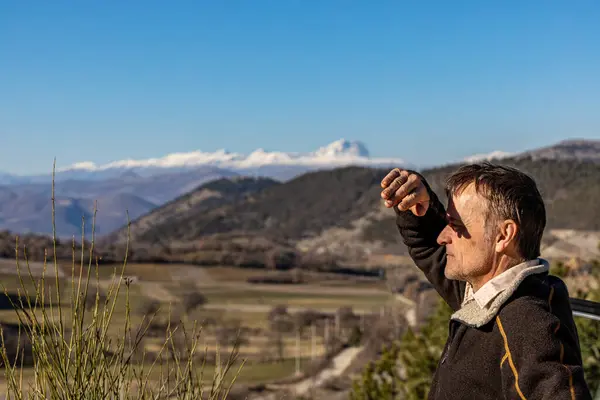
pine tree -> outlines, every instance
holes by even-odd
[[[585,378],[592,391],[597,392],[600,396],[600,321],[590,319],[586,318],[576,317],[575,320],[577,328],[582,356]],[[575,297],[597,302],[600,302],[600,261],[593,260],[591,270],[591,277],[597,285],[596,288],[586,292],[578,291]]]
[[[373,362],[368,363],[359,379],[355,380],[353,384],[353,389],[350,395],[350,400],[396,399],[401,392],[399,386],[400,382],[398,361],[399,359],[399,348],[398,343],[392,343],[391,345],[383,349],[382,353],[379,359]]]
[[[438,307],[418,332],[409,328],[399,340],[384,348],[379,359],[367,365],[359,379],[355,380],[350,400],[391,399],[399,398],[419,400],[427,397],[433,376],[447,338],[448,324],[452,311],[450,307],[440,298]]]
[[[448,324],[453,310],[440,298],[437,308],[419,332],[415,333],[410,329],[406,332],[400,342],[400,361],[405,371],[405,377],[400,386],[406,399],[415,400],[426,399],[429,392],[431,381],[447,339],[448,331]]]

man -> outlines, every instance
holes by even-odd
[[[515,169],[484,163],[464,166],[449,177],[446,187],[448,206],[447,211],[422,176],[414,172],[394,168],[381,182],[381,195],[388,208],[394,207],[397,217],[397,226],[411,257],[440,295],[454,311],[449,326],[449,336],[435,373],[429,395],[429,399],[592,399],[584,377],[577,332],[572,315],[567,288],[560,279],[548,274],[548,262],[540,257],[540,244],[546,221],[544,203],[534,181],[527,175]]]

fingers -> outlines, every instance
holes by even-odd
[[[418,174],[395,168],[384,177],[381,182],[382,191],[381,196],[385,201],[386,208],[397,206],[400,211],[405,211],[410,209],[415,215],[420,216],[424,215],[429,207],[429,194],[425,185]]]
[[[397,178],[401,175],[401,171],[399,168],[395,168],[386,175],[383,179],[381,183],[381,188],[386,188],[391,184],[393,180]]]
[[[421,182],[418,176],[414,174],[406,176],[401,176],[397,178],[382,192],[382,197],[387,200],[385,203],[387,207],[391,207],[396,205],[400,203],[407,196],[417,189]]]
[[[409,177],[409,173],[406,171],[401,171],[398,169],[394,169],[383,179],[381,185],[385,188],[381,193],[381,197],[385,199],[390,199],[399,188],[407,181]]]
[[[395,193],[395,197],[402,201],[403,201],[409,196],[413,196],[417,188],[421,182],[418,176],[413,174],[408,177],[406,181]]]
[[[426,199],[427,193],[425,186],[419,183],[414,190],[403,197],[399,197],[401,200],[398,206],[398,210],[405,211],[414,207],[418,205]]]

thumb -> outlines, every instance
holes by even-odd
[[[423,203],[418,203],[414,206],[411,209],[412,213],[417,216],[421,217],[425,215],[427,211],[429,204],[429,202],[425,202]]]

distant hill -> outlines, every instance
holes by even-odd
[[[581,161],[600,162],[600,140],[576,139],[571,139],[562,141],[556,144],[525,152],[519,155],[520,158],[525,158],[530,157],[535,160],[539,159],[562,160],[574,160]]]
[[[163,206],[132,219],[129,261],[180,261],[204,264],[263,265],[288,265],[296,263],[313,266],[360,264],[406,255],[394,223],[393,211],[384,207],[380,197],[380,181],[389,170],[363,167],[343,167],[330,170],[309,172],[283,183],[263,178],[239,177],[213,180]],[[600,230],[600,210],[596,199],[600,199],[600,163],[578,161],[574,159],[556,160],[513,157],[499,162],[514,166],[532,175],[536,180],[547,204],[548,226],[544,241],[552,257],[588,255],[598,251],[595,241]],[[106,260],[123,260],[126,226],[116,231],[99,239],[96,250]],[[458,164],[421,171],[445,203],[442,187],[446,176],[457,168]],[[12,204],[11,213],[24,214],[44,208],[46,203],[20,203],[11,192],[0,191],[0,201]],[[59,207],[78,207],[73,214],[84,212],[82,203],[59,200]],[[14,254],[14,236],[0,248],[6,254]],[[58,220],[81,221],[66,211],[57,212]],[[35,243],[35,236],[28,235],[30,243]],[[40,236],[40,244],[48,240]]]
[[[161,240],[160,236],[152,241],[152,236],[164,229],[170,230],[169,236],[186,237],[187,221],[194,221],[208,210],[218,208],[241,200],[251,194],[273,186],[280,185],[278,181],[269,178],[239,177],[232,178],[223,178],[211,181],[186,194],[181,196],[150,212],[132,221],[129,227],[124,227],[102,238],[103,243],[125,242],[128,238],[131,242],[142,242],[150,240],[154,243]]]
[[[223,149],[212,152],[194,151],[168,154],[163,157],[137,160],[128,159],[115,161],[104,165],[97,165],[91,162],[80,162],[65,168],[58,168],[55,179],[57,197],[66,198],[78,206],[69,208],[68,214],[76,220],[93,212],[93,200],[101,200],[105,204],[102,219],[98,218],[97,233],[102,235],[110,233],[127,221],[127,211],[130,218],[136,218],[195,189],[206,181],[237,176],[266,177],[280,181],[287,180],[311,170],[324,170],[349,165],[387,166],[391,165],[406,164],[402,159],[372,158],[363,142],[340,139],[307,153],[270,151],[260,148],[248,154],[233,153]],[[0,190],[10,191],[13,195],[30,202],[50,204],[51,175],[17,176],[0,173]],[[0,228],[22,233],[26,232],[47,233],[48,216],[40,211],[32,211],[25,215],[10,215],[14,220],[7,223],[2,215],[8,215],[0,202]],[[73,235],[72,221],[68,221],[57,224],[57,234],[63,238]],[[114,198],[122,195],[136,196],[120,204]]]
[[[174,153],[158,158],[115,161],[105,165],[83,162],[58,170],[56,177],[56,196],[61,202],[57,224],[57,233],[60,237],[69,238],[74,234],[78,235],[81,218],[88,220],[92,214],[96,199],[99,207],[96,230],[97,235],[107,235],[126,223],[128,214],[131,221],[195,189],[205,183],[216,179],[243,176],[265,177],[281,181],[287,181],[308,172],[332,170],[346,166],[357,166],[388,169],[394,166],[408,167],[410,163],[400,159],[372,158],[363,142],[340,139],[309,153],[298,153],[258,149],[247,155],[220,150],[213,152],[194,151],[185,153]],[[17,176],[0,173],[0,228],[20,233],[30,232],[46,234],[51,230],[49,217],[51,190],[50,175],[30,176]],[[512,155],[501,151],[469,157],[470,160],[495,158],[502,159],[566,160],[600,162],[600,141],[574,139]]]
[[[342,259],[361,263],[365,260],[405,254],[393,222],[393,213],[381,205],[379,182],[390,167],[347,166],[303,172],[294,165],[263,164],[246,165],[247,175],[210,166],[156,169],[151,174],[141,167],[112,170],[110,179],[77,180],[75,172],[56,184],[56,211],[57,235],[65,239],[80,237],[82,215],[86,221],[86,237],[90,238],[91,222],[96,199],[98,206],[96,236],[102,238],[106,259],[121,258],[127,211],[131,222],[133,253],[129,260],[186,260],[217,263],[259,263],[265,258],[289,257],[290,252],[330,259]],[[569,140],[547,147],[528,151],[508,157],[505,153],[497,152],[480,158],[495,158],[506,164],[517,166],[535,176],[546,199],[548,211],[548,230],[544,240],[552,247],[552,254],[590,254],[576,249],[579,243],[592,242],[596,231],[600,230],[598,217],[600,141],[584,140]],[[51,185],[44,183],[0,185],[0,229],[7,229],[15,233],[51,233]],[[351,156],[365,158],[369,154],[359,144],[341,141],[321,149],[310,156],[311,162],[322,157],[339,161]],[[442,199],[441,186],[445,178],[458,164],[422,170]],[[307,155],[257,151],[235,162],[242,163],[257,158],[302,160]],[[147,160],[143,163],[169,164],[191,155],[179,154],[175,158]],[[255,175],[285,175],[288,180],[282,183]],[[584,234],[563,234],[571,231],[592,233]]]
[[[477,154],[467,157],[462,161],[468,163],[486,160],[497,160],[513,158],[522,159],[530,158],[536,160],[540,159],[555,160],[572,160],[584,162],[600,162],[600,140],[578,139],[571,139],[561,141],[552,145],[516,153],[511,153],[499,150],[494,151],[486,154]]]
[[[98,197],[96,200],[63,196],[56,196],[55,207],[55,225],[57,236],[62,238],[81,237],[82,229],[85,228],[86,236],[91,236],[94,217],[96,211],[95,231],[97,235],[103,232],[110,232],[120,227],[127,222],[126,211],[131,210],[130,217],[135,218],[153,209],[157,206],[135,195],[126,193],[108,193]],[[44,193],[36,192],[30,193],[10,190],[10,188],[0,187],[0,227],[11,232],[44,234],[48,235],[53,233],[51,195]]]
[[[168,238],[174,240],[190,240],[206,235],[221,233],[248,233],[257,232],[287,240],[293,240],[320,233],[324,226],[348,226],[352,218],[361,218],[363,210],[372,208],[374,198],[372,190],[380,179],[381,171],[362,167],[347,167],[331,170],[306,173],[283,184],[271,185],[249,196],[236,198],[212,208],[205,208],[204,212],[191,215],[187,219],[173,216],[145,232],[143,239],[152,244]],[[172,202],[168,207],[172,209],[188,200],[184,197],[179,201]],[[204,193],[211,184],[199,189],[199,193]],[[240,180],[240,185],[245,186],[246,182]]]
[[[230,242],[235,238],[240,253],[246,252],[241,243],[262,237],[263,243],[272,242],[274,247],[286,246],[299,252],[326,255],[349,262],[368,259],[373,256],[406,254],[395,227],[393,211],[384,207],[380,198],[380,181],[389,170],[360,167],[345,167],[327,171],[310,172],[284,183],[267,186],[246,196],[236,198],[229,202],[204,203],[203,211],[190,213],[185,198],[170,203],[164,214],[159,209],[150,215],[166,215],[170,217],[156,219],[156,223],[144,225],[142,231],[131,244],[135,247],[178,249],[169,252],[171,260],[191,254],[201,258],[206,256],[208,249],[221,248],[219,243]],[[501,160],[502,164],[514,166],[532,175],[536,180],[547,204],[548,218],[548,230],[562,229],[600,231],[600,208],[596,203],[600,196],[600,164],[569,159],[560,161],[518,157]],[[444,202],[443,181],[458,165],[426,170],[422,172]],[[132,231],[139,229],[134,222]],[[180,216],[175,210],[183,210]],[[197,255],[204,250],[204,256]]]
[[[57,235],[64,238],[81,235],[81,221],[84,216],[91,230],[91,218],[97,205],[96,235],[101,235],[110,233],[127,223],[127,217],[132,220],[175,198],[191,191],[206,182],[225,177],[236,177],[238,173],[211,167],[205,167],[183,172],[169,173],[144,177],[127,170],[119,176],[103,180],[78,180],[72,179],[56,182],[55,189],[57,212],[56,223]],[[52,232],[51,219],[51,207],[52,187],[50,183],[29,183],[25,184],[0,185],[0,228],[20,233],[32,233],[47,234]]]
[[[18,244],[18,253],[21,269],[21,273],[26,276],[28,273],[25,261],[25,252],[28,261],[39,262],[46,260],[48,263],[52,263],[54,259],[54,247],[51,235],[27,234],[28,233],[17,235],[7,231],[0,230],[0,260],[15,260],[16,253],[15,248]],[[57,259],[66,260],[72,260],[75,253],[76,263],[81,262],[81,249],[80,238],[75,240],[75,250],[73,253],[73,244],[72,240],[65,240],[57,239],[56,247],[57,253]],[[91,245],[87,239],[84,244],[84,262],[89,262],[89,253]],[[122,257],[120,260],[115,260],[111,258],[112,253],[108,253],[106,259],[107,261],[122,261]],[[100,251],[96,250],[93,255],[94,259],[103,255]]]

